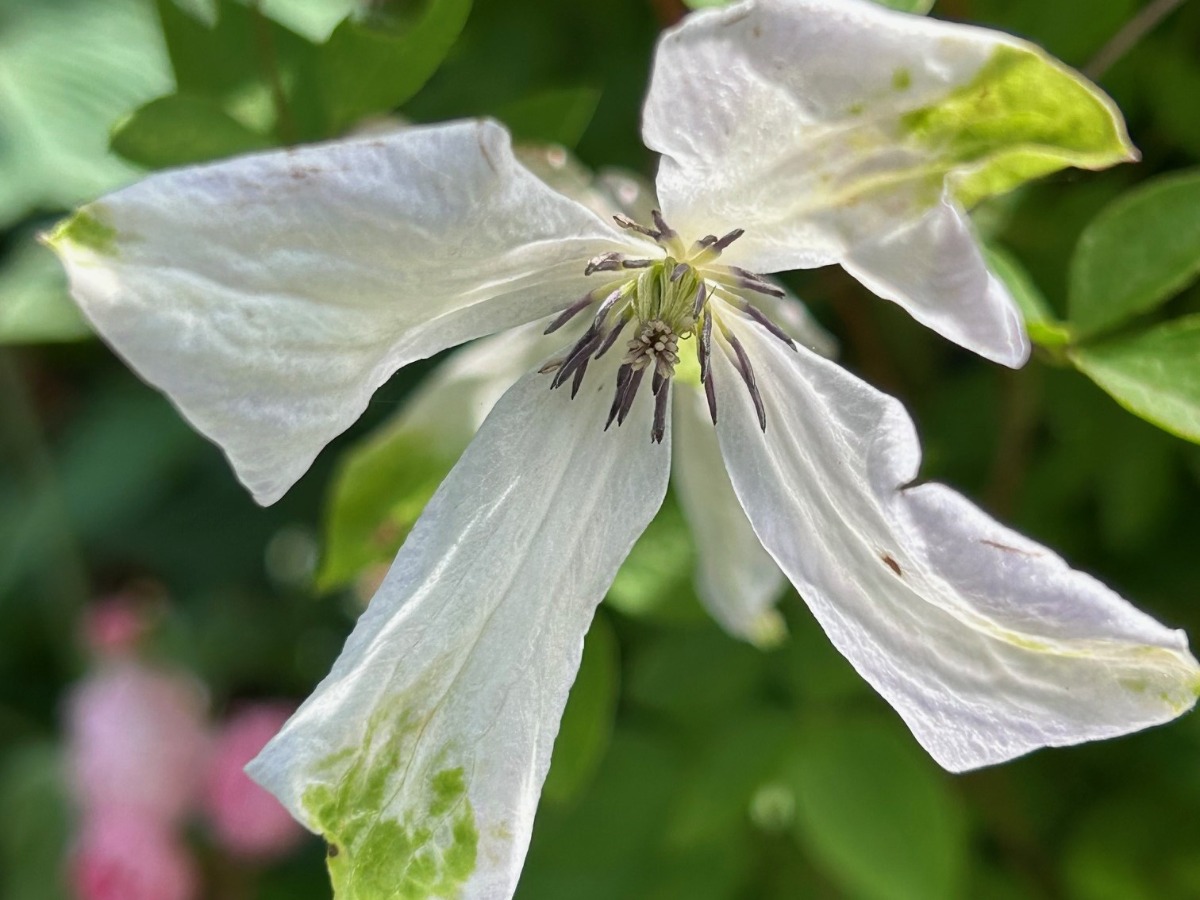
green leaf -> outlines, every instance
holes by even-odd
[[[1186,792],[1182,798],[1149,785],[1115,796],[1107,791],[1080,817],[1074,817],[1059,860],[1061,879],[1073,900],[1188,900],[1200,895],[1200,862],[1195,851],[1193,807],[1187,802],[1191,797]],[[1137,828],[1129,828],[1131,822],[1139,823]]]
[[[619,649],[615,634],[603,615],[597,615],[588,631],[579,672],[571,689],[554,746],[552,761],[543,789],[543,797],[552,803],[563,804],[573,801],[591,783],[606,753],[613,733],[619,688]]]
[[[905,114],[900,122],[911,138],[938,156],[939,164],[951,172],[957,198],[967,207],[1026,182],[1070,166],[1099,169],[1137,158],[1121,118],[1112,101],[1086,79],[1033,48],[1000,45],[972,80],[933,104]]]
[[[598,89],[587,87],[566,87],[546,90],[497,108],[495,113],[509,128],[515,141],[557,144],[567,148],[575,147],[590,123],[602,94]]]
[[[827,874],[849,895],[867,900],[949,900],[962,896],[967,857],[965,820],[957,797],[948,790],[943,776],[909,736],[880,722],[840,720],[811,730],[801,741],[789,776],[796,792],[797,837]]]
[[[1200,315],[1192,315],[1137,333],[1079,347],[1070,354],[1074,364],[1129,411],[1182,438],[1200,443]]]
[[[673,622],[690,621],[708,621],[693,593],[692,580],[695,563],[695,552],[690,530],[674,497],[670,494],[648,527],[640,537],[622,566],[605,599],[607,605],[631,617]]]
[[[73,341],[88,337],[92,332],[68,293],[64,271],[52,251],[29,239],[18,245],[0,266],[0,343],[27,343]]]
[[[171,86],[154,19],[141,0],[64,0],[60,2],[5,3],[0,24],[0,229],[37,208],[59,209],[71,207],[133,179],[137,172],[107,152],[108,131],[114,119]]]
[[[319,590],[329,590],[346,584],[372,566],[389,564],[435,491],[459,455],[443,445],[438,436],[410,427],[401,419],[395,426],[385,429],[344,455],[332,486],[325,522],[325,540],[321,564],[316,578]]]
[[[1069,271],[1069,305],[1071,322],[1084,336],[1102,332],[1161,305],[1200,276],[1200,169],[1150,180],[1120,197],[1096,216],[1080,237]]]
[[[63,877],[63,860],[69,848],[71,823],[65,776],[60,751],[51,744],[31,744],[19,748],[5,757],[0,765],[0,807],[5,813],[0,829],[0,894],[7,900],[67,900],[71,895]]]
[[[174,94],[156,99],[141,107],[118,125],[111,139],[112,149],[132,162],[153,169],[186,165],[269,148],[272,142],[235,120],[210,99],[182,94]]]
[[[627,697],[640,706],[683,722],[697,722],[732,714],[743,707],[763,689],[767,677],[766,655],[759,650],[726,634],[710,621],[692,630],[669,628],[656,639],[637,647],[627,668]]]
[[[229,0],[217,0],[215,24],[203,21],[182,10],[173,0],[155,0],[179,94],[208,98],[251,130],[276,136],[277,142],[288,143],[331,136],[321,104],[315,44],[270,19],[258,9]]]
[[[86,544],[114,534],[121,534],[121,528],[161,496],[167,483],[197,446],[198,438],[162,396],[141,385],[107,391],[81,415],[76,415],[59,439],[53,464],[44,480],[20,483],[14,493],[0,497],[0,596],[29,573],[55,559],[62,534]]]
[[[327,100],[331,130],[339,131],[368,115],[390,112],[414,95],[438,68],[457,39],[470,12],[471,0],[429,0],[420,18],[402,29],[376,26],[348,19],[338,26],[321,50],[321,87]]]
[[[795,745],[797,731],[793,717],[786,711],[751,707],[717,718],[713,732],[691,745],[689,765],[685,772],[680,795],[675,804],[667,838],[672,849],[727,845],[735,834],[750,823],[752,806],[758,790],[774,786],[783,762]]]
[[[609,900],[644,896],[638,884],[654,863],[654,854],[681,775],[680,753],[657,729],[643,732],[632,726],[619,729],[590,789],[572,806],[543,805],[539,810],[528,856],[515,900]]]
[[[1070,330],[1057,319],[1045,297],[1022,264],[1007,250],[995,245],[984,248],[988,267],[1007,287],[1021,311],[1031,339],[1037,344],[1054,347],[1064,346],[1072,340]]]

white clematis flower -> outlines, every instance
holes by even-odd
[[[327,538],[327,575],[333,583],[343,583],[388,548],[390,531],[397,530],[395,545],[419,512],[410,496],[400,501],[399,522],[390,517],[396,497],[367,500],[363,491],[377,492],[401,460],[429,459],[429,467],[408,463],[413,487],[427,485],[443,460],[442,478],[460,456],[497,401],[515,381],[563,348],[566,330],[577,340],[583,329],[574,323],[547,335],[544,324],[535,322],[475,341],[450,355],[414,390],[392,420],[347,455],[333,491]],[[694,583],[699,600],[728,633],[761,646],[776,644],[786,636],[786,625],[775,608],[787,580],[756,537],[733,491],[711,423],[696,366],[676,374],[677,391],[671,408],[672,448],[671,477],[697,547]],[[561,148],[519,147],[518,160],[554,188],[609,219],[618,214],[650,222],[657,204],[652,186],[633,173],[607,169],[595,177]],[[755,302],[789,337],[824,356],[833,356],[837,343],[781,284],[770,282],[771,291]],[[364,516],[364,507],[376,511],[377,517]]]
[[[836,262],[946,336],[990,358],[1016,366],[1029,351],[1014,304],[985,267],[961,206],[1067,164],[1101,167],[1132,155],[1115,110],[1099,92],[1028,44],[988,31],[904,16],[855,0],[754,0],[689,18],[661,40],[645,114],[646,143],[664,154],[657,187],[665,215],[615,225],[538,179],[514,157],[505,130],[486,120],[429,127],[161,174],[82,209],[50,238],[69,270],[73,293],[99,332],[224,452],[259,501],[277,500],[396,367],[475,337],[547,316],[584,323],[582,334],[504,393],[428,506],[329,675],[252,766],[253,774],[330,844],[330,871],[339,897],[509,898],[515,889],[558,724],[593,611],[665,494],[673,442],[712,441],[713,431],[671,431],[672,385],[693,382],[715,427],[715,450],[755,535],[857,670],[893,705],[928,751],[952,771],[995,763],[1035,749],[1117,735],[1171,719],[1194,705],[1200,673],[1181,633],[1167,629],[1043,547],[1009,531],[943,485],[910,486],[920,465],[917,437],[901,405],[788,337],[758,306],[773,290],[763,273]],[[708,485],[685,491],[702,510]]]

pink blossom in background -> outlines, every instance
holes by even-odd
[[[145,600],[132,593],[121,592],[101,599],[87,609],[84,621],[84,639],[88,649],[99,656],[122,656],[131,654],[149,629],[149,614]]]
[[[239,856],[263,860],[280,856],[295,847],[305,832],[275,798],[248,778],[242,769],[275,734],[294,710],[294,706],[282,703],[261,703],[239,710],[226,721],[214,739],[207,774],[204,806],[212,825],[215,839],[230,852]]]
[[[82,831],[71,860],[71,881],[77,900],[194,900],[199,894],[198,876],[190,856],[175,835],[173,827],[130,807],[105,807],[85,815]]]
[[[125,808],[164,825],[181,820],[194,802],[209,744],[204,719],[206,704],[202,687],[191,678],[122,658],[103,665],[74,687],[66,706],[70,768],[79,805],[87,813]]]

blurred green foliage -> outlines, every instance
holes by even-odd
[[[374,437],[431,365],[406,368],[378,393],[365,419],[334,443],[283,502],[261,510],[239,488],[219,454],[87,333],[48,257],[30,237],[66,209],[151,169],[340,134],[361,121],[395,112],[415,122],[489,113],[507,121],[521,139],[573,145],[585,164],[654,172],[638,134],[639,106],[658,29],[685,12],[677,0],[547,4],[538,0],[436,0],[372,3],[366,14],[339,24],[350,3],[312,0],[255,4],[125,0],[0,0],[0,342],[0,561],[0,896],[22,900],[61,898],[59,866],[72,829],[56,744],[62,691],[86,666],[78,641],[79,614],[94,597],[149,579],[171,599],[152,650],[205,679],[218,709],[252,695],[303,697],[327,670],[362,603],[362,586],[324,593],[313,588],[325,495],[335,465],[365,465],[362,498],[401,518],[394,533],[377,535],[378,509],[334,530],[360,551],[333,573],[327,547],[323,583],[342,585],[391,554],[447,463],[347,455]],[[831,647],[794,594],[782,601],[791,638],[765,653],[729,639],[701,613],[690,583],[691,539],[672,500],[638,544],[593,628],[560,735],[520,892],[520,898],[744,898],[1186,900],[1200,896],[1200,719],[1104,744],[1044,752],[999,768],[956,778],[941,771]],[[927,451],[923,476],[949,481],[1166,620],[1199,635],[1200,459],[1200,439],[1200,198],[1195,167],[1200,163],[1200,6],[1188,4],[1099,76],[1124,111],[1144,161],[1103,173],[1063,172],[977,211],[996,269],[1022,301],[1038,351],[1027,369],[1008,373],[957,350],[831,269],[795,274],[788,281],[841,341],[847,365],[903,399],[918,420]],[[1036,41],[1074,66],[1085,66],[1140,8],[1136,0],[941,0],[936,14],[1006,29]],[[287,864],[243,875],[241,897],[301,899],[330,896],[316,841]]]

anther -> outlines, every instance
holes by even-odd
[[[678,282],[683,275],[688,271],[690,267],[687,263],[681,262],[674,267],[669,280],[673,283]]]
[[[632,317],[629,315],[625,315],[611,328],[593,357],[597,360],[604,356],[616,341],[621,333]]]
[[[603,335],[593,328],[588,330],[574,346],[562,364],[558,369],[551,383],[551,389],[555,389],[562,385],[578,368],[586,368],[592,353],[602,340]],[[572,394],[573,397],[578,390],[577,386]]]
[[[632,406],[645,373],[644,369],[633,370],[622,395],[616,421],[619,427],[623,424]]]
[[[598,309],[593,321],[593,329],[599,329],[603,324],[609,313],[621,298],[623,294],[623,288],[617,288],[605,298]]]
[[[719,252],[723,251],[746,232],[741,228],[736,228],[717,240],[712,244],[713,249]]]
[[[711,313],[705,316],[703,325],[697,341],[697,356],[700,368],[701,380],[708,381],[710,377],[711,344],[712,324],[712,317]]]
[[[556,331],[566,324],[575,316],[593,302],[593,294],[590,292],[566,308],[548,325],[543,333],[547,335]]]
[[[670,240],[678,237],[678,234],[667,224],[659,210],[655,209],[650,212],[655,225],[658,230],[658,236],[655,240]]]
[[[666,420],[671,383],[670,379],[665,379],[658,386],[655,392],[655,403],[653,423],[651,433],[651,442],[661,444],[665,436]]]
[[[618,369],[616,389],[604,430],[607,431],[619,413],[623,401],[624,393],[633,375],[632,367],[628,365],[623,365]]]
[[[754,404],[761,430],[765,433],[766,429],[766,417],[765,410],[760,393],[758,389],[754,372],[748,356],[743,346],[734,335],[723,328],[722,333],[734,350],[737,357],[737,369],[745,384]]]
[[[623,254],[616,252],[607,252],[591,259],[588,263],[584,271],[585,276],[589,276],[597,272],[604,271],[616,271],[622,268],[622,264],[624,260]]]
[[[756,307],[746,301],[740,307],[752,318],[791,349],[796,352],[796,346],[792,338]]]
[[[730,265],[729,271],[735,275],[738,286],[760,293],[782,299],[785,295],[783,290],[767,282],[756,274],[740,267]]]
[[[661,237],[659,233],[638,223],[626,216],[621,214],[616,214],[612,217],[620,227],[638,232],[657,241]]]
[[[703,381],[708,407],[713,425],[717,425],[717,404],[714,384],[711,371],[709,371]]]

